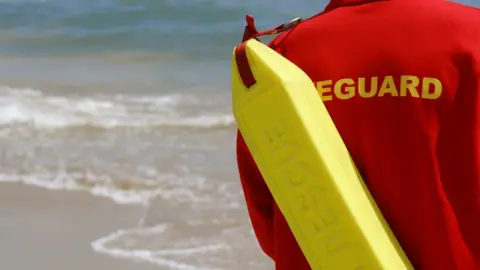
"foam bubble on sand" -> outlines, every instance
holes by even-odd
[[[160,196],[152,201],[144,219],[134,228],[117,231],[92,242],[92,247],[95,251],[115,257],[125,258],[157,264],[163,269],[192,269],[258,270],[271,268],[271,263],[262,252],[256,240],[244,205],[233,205],[217,200],[202,203],[180,202]]]
[[[271,262],[263,254],[255,239],[249,222],[244,219],[244,215],[240,215],[235,218],[226,219],[219,217],[212,219],[205,217],[198,219],[193,218],[187,221],[173,221],[150,227],[141,227],[117,231],[92,242],[91,247],[97,252],[119,258],[123,258],[152,263],[160,266],[164,269],[181,270],[239,270],[243,269],[258,270],[271,268]]]
[[[199,253],[204,253],[226,248],[223,244],[214,244],[184,249],[176,249],[156,250],[146,249],[115,247],[112,243],[126,237],[152,236],[164,233],[167,229],[168,225],[165,224],[154,227],[148,228],[138,228],[127,230],[120,230],[110,234],[91,243],[92,248],[97,252],[120,258],[124,258],[144,261],[162,266],[166,266],[171,269],[188,270],[221,270],[218,268],[204,268],[185,263],[179,262],[175,260],[163,258],[162,256],[169,255],[193,255]]]

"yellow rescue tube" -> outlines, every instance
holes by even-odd
[[[313,270],[404,270],[413,268],[393,235],[358,173],[345,146],[312,82],[306,74],[292,63],[260,42],[252,39],[247,42],[245,48],[248,61],[256,82],[252,87],[248,88],[244,85],[240,76],[234,51],[232,75],[233,112],[240,131],[246,142],[274,198],[285,217],[293,233]]]

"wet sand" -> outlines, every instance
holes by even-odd
[[[146,263],[114,258],[94,252],[89,243],[119,229],[136,227],[139,221],[145,214],[146,209],[138,206],[118,205],[106,199],[94,197],[87,193],[79,192],[65,192],[53,191],[17,184],[6,184],[0,184],[0,269],[31,270],[127,270],[148,270],[161,269],[161,267]]]

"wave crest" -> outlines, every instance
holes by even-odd
[[[98,96],[94,97],[46,95],[39,90],[31,89],[18,89],[7,87],[0,87],[0,127],[8,127],[16,125],[29,126],[39,129],[54,129],[76,127],[91,127],[103,129],[122,128],[156,128],[167,127],[190,128],[224,128],[234,126],[234,119],[230,113],[215,111],[215,102],[190,95],[139,96],[127,95]]]

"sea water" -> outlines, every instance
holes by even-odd
[[[229,80],[231,50],[241,39],[244,23],[244,14],[255,14],[259,28],[272,27],[298,17],[307,17],[321,11],[326,4],[324,0],[89,0],[0,0],[0,181],[22,183],[55,190],[79,190],[110,199],[120,204],[139,204],[149,209],[137,228],[115,232],[91,243],[96,252],[158,264],[159,269],[270,269],[272,264],[261,252],[251,229],[236,169],[234,152],[236,127],[231,113]],[[463,3],[479,6],[478,0]]]

